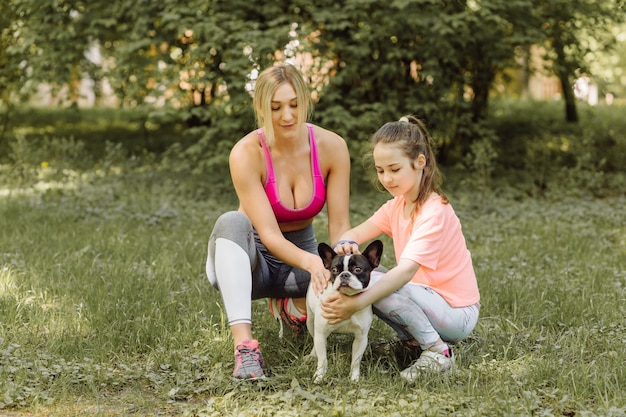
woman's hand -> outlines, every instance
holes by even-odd
[[[322,293],[326,288],[330,279],[330,271],[325,268],[321,259],[319,256],[313,255],[311,253],[311,264],[307,269],[311,276],[311,283],[313,287],[314,293],[316,296]]]
[[[354,296],[347,296],[338,292],[333,294],[332,294],[321,303],[322,316],[328,320],[329,324],[336,324],[351,317],[356,312],[363,308],[359,304],[358,295]]]
[[[324,292],[327,286],[330,279],[330,271],[322,267],[322,268],[317,270],[311,274],[311,281],[313,285],[314,293],[316,296]]]

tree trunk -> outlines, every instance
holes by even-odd
[[[529,62],[531,54],[529,47],[524,47],[521,52],[518,60],[519,68],[519,75],[520,83],[519,94],[521,98],[526,99],[531,97],[529,84],[530,82],[530,64]]]
[[[578,118],[575,95],[574,94],[572,85],[569,80],[569,77],[565,74],[560,74],[559,77],[563,93],[565,105],[566,121],[570,123],[578,123]]]
[[[568,65],[563,43],[562,42],[560,37],[562,34],[558,31],[555,35],[553,43],[553,47],[557,57],[556,62],[556,70],[555,72],[560,81],[565,105],[566,121],[570,123],[578,123],[578,117],[576,107],[576,103],[572,85],[569,79],[571,65]]]
[[[488,115],[488,111],[489,91],[494,79],[493,73],[491,68],[482,68],[477,72],[475,73],[472,85],[474,96],[472,102],[472,121],[477,122],[486,119]]]

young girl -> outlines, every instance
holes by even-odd
[[[340,254],[358,252],[358,245],[385,233],[393,239],[397,265],[381,276],[364,292],[357,296],[347,297],[340,294],[328,299],[323,305],[324,316],[332,323],[340,322],[371,303],[375,313],[392,327],[405,345],[422,348],[421,356],[400,375],[412,383],[422,371],[445,372],[454,365],[454,357],[449,343],[457,342],[467,337],[476,325],[479,314],[479,292],[470,254],[467,248],[459,220],[440,187],[442,180],[432,150],[432,141],[422,121],[412,116],[404,116],[399,121],[385,124],[373,135],[373,156],[378,179],[385,189],[394,197],[378,209],[368,220],[343,234],[335,246],[335,251]]]
[[[306,292],[311,279],[317,293],[325,287],[330,276],[317,252],[317,243],[312,224],[314,218],[326,204],[328,216],[328,232],[332,242],[350,228],[348,204],[349,194],[350,161],[347,144],[339,135],[307,122],[311,100],[308,87],[299,71],[290,64],[279,64],[262,71],[256,82],[253,101],[259,128],[248,133],[234,145],[229,158],[231,177],[240,203],[238,210],[224,213],[217,219],[209,240],[206,270],[210,282],[220,291],[234,342],[235,365],[232,377],[243,380],[265,378],[264,363],[258,342],[252,336],[251,304],[253,299],[270,298],[270,309],[276,318],[281,319],[297,332],[306,323]]]

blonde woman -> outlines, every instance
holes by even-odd
[[[311,279],[316,292],[322,291],[330,277],[317,252],[317,243],[312,225],[314,218],[326,204],[329,240],[335,241],[350,228],[349,211],[350,158],[346,143],[342,137],[319,126],[307,123],[311,108],[310,91],[300,72],[291,64],[279,64],[262,71],[255,84],[253,104],[259,128],[245,135],[232,148],[229,159],[231,177],[240,203],[238,210],[222,214],[216,222],[208,244],[207,275],[211,283],[220,291],[234,342],[235,356],[234,379],[244,380],[265,378],[264,363],[258,342],[252,336],[251,304],[254,299],[269,298],[271,312],[295,331],[304,329],[306,321],[306,291]]]

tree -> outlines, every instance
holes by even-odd
[[[304,11],[300,37],[308,40],[310,52],[319,59],[321,69],[328,71],[328,83],[321,94],[325,97],[317,108],[322,121],[347,134],[366,136],[384,121],[392,120],[404,113],[413,113],[429,121],[441,143],[441,160],[445,159],[447,153],[465,154],[473,140],[483,134],[481,123],[487,116],[489,94],[497,74],[515,63],[515,48],[535,42],[539,36],[537,21],[530,18],[534,11],[527,1],[496,0],[477,2],[452,2],[421,0],[394,1],[386,3],[363,0],[352,0],[340,5],[331,1],[319,1],[302,7]]]
[[[603,53],[592,54],[591,59],[590,72],[593,76],[594,80],[598,82],[601,93],[610,94],[615,98],[622,98],[626,97],[626,24],[622,23],[621,25],[616,25],[611,28],[612,34],[616,42],[609,50]]]
[[[496,76],[502,74],[509,68],[517,66],[517,60],[519,52],[527,49],[540,38],[540,26],[533,5],[527,1],[512,1],[492,0],[488,1],[477,2],[467,8],[463,33],[459,33],[458,50],[463,53],[464,61],[463,67],[467,73],[467,83],[472,96],[471,106],[472,121],[476,123],[487,118],[488,101]]]
[[[85,60],[85,52],[89,44],[84,38],[81,28],[81,10],[85,8],[85,3],[79,0],[15,0],[12,5],[20,29],[17,33],[28,50],[28,55],[22,64],[28,71],[28,77],[35,82],[49,84],[57,90],[63,87],[68,87],[68,97],[72,105],[77,105],[80,80],[82,76],[82,65]]]
[[[561,84],[565,106],[565,115],[567,122],[578,123],[578,117],[575,98],[573,91],[573,81],[582,73],[589,73],[589,55],[597,51],[605,49],[615,42],[615,38],[608,28],[624,21],[624,10],[621,0],[537,0],[536,4],[542,18],[544,38],[548,48],[545,58],[552,70],[559,79]]]
[[[21,85],[23,81],[23,70],[19,64],[27,57],[27,49],[22,38],[14,35],[21,30],[21,22],[17,17],[15,8],[12,0],[0,3],[0,103],[6,107],[3,117],[2,124],[0,130],[0,138],[5,130],[9,115],[14,101],[13,96],[19,93]]]
[[[315,114],[320,122],[361,143],[383,122],[409,112],[427,119],[442,146],[442,152],[462,156],[474,140],[487,133],[481,123],[488,115],[488,102],[495,77],[515,65],[516,52],[534,43],[547,47],[546,59],[563,84],[568,119],[576,119],[571,83],[578,72],[588,70],[584,64],[589,52],[609,43],[607,25],[623,19],[623,14],[613,12],[620,0],[530,0],[392,0],[385,2],[370,0],[347,0],[341,3],[329,0],[267,0],[252,3],[246,0],[159,0],[7,0],[0,5],[2,29],[0,36],[0,79],[5,101],[29,84],[44,83],[70,90],[70,101],[76,104],[78,81],[86,73],[98,83],[106,79],[112,86],[122,107],[164,102],[176,109],[166,116],[186,120],[197,143],[189,149],[201,166],[212,166],[212,158],[202,158],[201,154],[223,148],[254,125],[250,103],[249,82],[258,70],[291,53],[306,57],[306,71],[316,85],[319,102]],[[89,58],[90,51],[97,51],[98,59]]]
[[[458,13],[463,8],[456,3],[446,5],[442,8],[440,2],[420,1],[397,1],[386,3],[363,0],[352,0],[340,5],[332,1],[320,1],[302,7],[304,11],[300,37],[308,41],[309,51],[319,60],[321,68],[327,71],[327,83],[320,94],[323,98],[317,107],[316,113],[322,122],[352,137],[364,140],[382,123],[408,113],[413,113],[444,129],[451,126],[449,116],[460,113],[459,106],[463,104],[455,100],[456,92],[462,89],[463,77],[460,58],[454,49],[455,27],[461,22]]]

